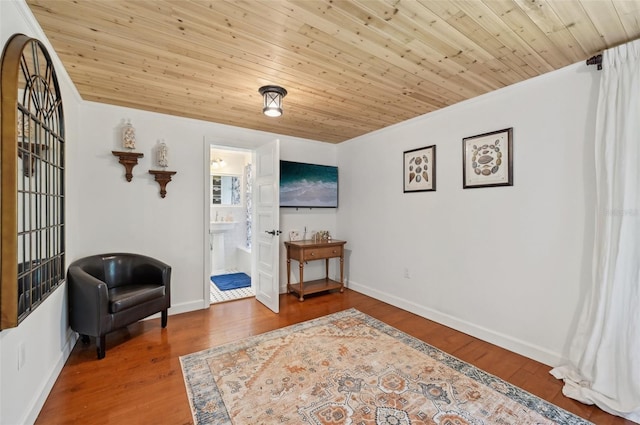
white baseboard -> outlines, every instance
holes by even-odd
[[[483,327],[439,311],[419,305],[414,302],[400,298],[392,294],[368,287],[349,280],[348,288],[388,303],[392,305],[454,329],[480,339],[542,363],[551,367],[566,363],[566,361],[560,354],[516,338]]]
[[[44,384],[38,396],[30,407],[26,416],[21,423],[28,424],[34,424],[36,420],[64,366],[76,342],[78,337],[77,333],[68,328],[66,341],[62,349],[54,367],[51,372],[47,380]]]
[[[204,301],[202,300],[195,300],[197,301],[192,301],[175,305],[175,304],[171,306],[168,312],[169,316],[203,309]],[[147,320],[160,318],[160,313],[156,313],[147,317],[141,320]]]
[[[174,304],[169,310],[169,315],[179,314],[203,309],[203,306],[206,306],[207,309],[209,304],[202,300],[194,300],[196,301],[191,301],[183,303],[178,304]]]

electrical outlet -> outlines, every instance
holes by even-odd
[[[404,278],[409,279],[411,278],[409,270],[406,266],[404,269]]]
[[[18,362],[17,367],[19,371],[24,365],[26,360],[26,352],[24,342],[20,342],[19,344],[18,342]]]

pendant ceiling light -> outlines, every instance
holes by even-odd
[[[263,96],[264,101],[263,106],[263,112],[266,116],[273,117],[277,117],[281,116],[283,112],[282,105],[282,99],[286,96],[287,92],[284,88],[277,86],[271,85],[267,85],[269,86],[264,86],[259,89],[259,93]]]

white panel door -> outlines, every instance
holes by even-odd
[[[255,211],[254,209],[255,238],[253,246],[256,251],[256,280],[255,284],[256,298],[275,313],[279,312],[279,176],[279,139],[256,150],[254,196]]]

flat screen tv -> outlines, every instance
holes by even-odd
[[[338,208],[338,167],[312,164],[280,160],[280,207],[313,208]]]

